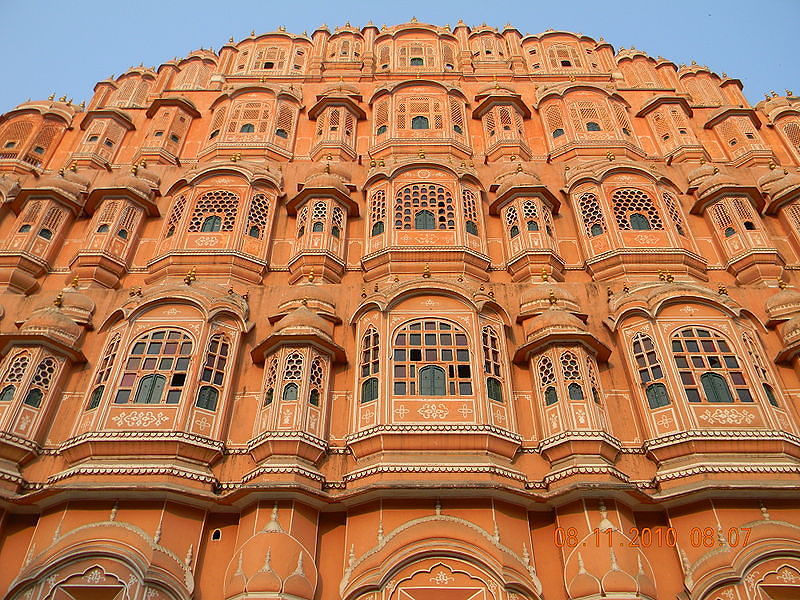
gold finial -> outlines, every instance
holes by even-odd
[[[371,159],[370,162],[370,167],[372,168],[376,167],[377,163],[374,159]]]
[[[781,290],[788,288],[787,287],[787,283],[784,279],[780,278],[777,280],[778,286]]]
[[[569,77],[569,81],[574,82],[576,81],[576,76],[575,78],[574,74],[570,74]]]
[[[555,306],[557,303],[557,299],[555,295],[553,290],[551,288],[548,298],[548,300],[551,306]]]
[[[330,161],[334,159],[333,158],[331,154],[327,154],[326,156],[326,160]]]
[[[80,105],[79,103],[79,108],[82,110],[84,110],[86,106],[86,102],[85,101],[81,101]]]
[[[74,162],[70,165],[69,170],[73,172],[73,173],[77,172],[78,164],[77,166],[77,161],[72,161]]]
[[[147,163],[145,159],[142,159],[139,164],[139,165],[142,169],[146,169],[147,167]]]
[[[77,289],[79,288],[79,279],[77,275],[75,275],[70,285],[72,288]]]
[[[607,153],[606,158],[611,162],[615,161],[615,155],[610,151],[608,152]]]
[[[422,275],[423,278],[429,278],[431,277],[431,273],[429,263],[425,263],[425,264]]]
[[[775,90],[771,90],[771,92],[770,92],[773,98],[774,97],[778,97],[778,95],[776,91]]]
[[[414,16],[412,16],[411,23],[416,23],[418,22],[416,17]]]
[[[541,277],[543,282],[548,282],[549,279],[549,275],[546,269],[544,267],[541,272]]]
[[[367,294],[365,288],[362,288],[361,295],[362,298],[366,298],[367,296]]]
[[[659,280],[661,281],[665,281],[666,279],[666,273],[663,271],[659,271],[658,276]]]
[[[630,292],[630,288],[628,284],[626,282],[623,286],[623,291],[626,295],[627,294]]]
[[[53,301],[54,306],[58,307],[56,308],[61,308],[63,305],[63,293],[59,293],[55,298]]]
[[[788,89],[786,89],[785,92],[787,97],[792,97],[793,95],[792,91]]]
[[[765,100],[769,100],[770,98],[769,94],[767,93],[764,94]]]
[[[133,297],[136,296],[142,296],[142,292],[141,287],[132,287],[130,291],[129,292],[129,296]]]
[[[251,30],[250,35],[252,37],[256,36],[255,35],[255,31],[253,30]]]
[[[511,154],[513,155],[510,155],[510,161],[513,162],[517,160],[517,156],[515,154]]]
[[[308,304],[308,298],[304,298],[301,300],[301,304],[304,306],[307,306]]]
[[[284,32],[286,31],[286,27],[283,25],[279,26],[279,32]]]
[[[607,288],[607,297],[610,299],[614,294],[614,293],[611,287]]]
[[[523,169],[523,168],[520,162],[519,164],[518,162],[515,173],[522,173]]]
[[[65,170],[62,168],[61,167],[58,171],[58,174],[63,177],[65,173]]]
[[[68,98],[67,101],[67,105],[70,106],[72,105],[72,100],[73,100],[72,98]]]
[[[137,175],[139,167],[137,165],[133,165],[130,169],[130,171],[134,176]]]
[[[770,170],[774,170],[776,167],[777,166],[775,162],[771,160],[770,161],[768,165],[768,166]]]
[[[62,96],[59,99],[60,102],[66,102],[66,95]]]
[[[187,286],[189,285],[197,279],[196,274],[196,269],[197,268],[193,267],[192,268],[184,277],[184,281]]]
[[[330,164],[328,163],[326,163],[324,171],[326,175],[331,173]]]
[[[672,274],[668,272],[667,272],[665,277],[665,281],[668,283],[672,283],[674,280],[674,278]]]
[[[307,281],[312,284],[315,279],[314,269],[312,267],[309,272],[307,277]]]
[[[377,282],[374,284],[374,288],[373,291],[377,293],[379,290],[379,286]]]
[[[728,76],[726,72],[722,72],[722,74],[721,74],[723,78],[727,78]]]
[[[385,166],[385,162],[383,158],[379,159],[378,166],[383,167]]]
[[[425,153],[424,151],[420,149],[418,153],[418,157],[421,159],[424,159],[425,157]]]
[[[718,287],[718,293],[721,295],[728,295],[728,292],[727,287],[721,284],[719,284]]]
[[[49,101],[53,101],[55,98],[55,93],[52,93],[48,98]]]
[[[715,166],[713,169],[713,173],[716,174],[718,174],[720,172],[718,167]]]
[[[234,41],[234,40],[233,36],[230,36],[228,41],[230,42],[228,43],[233,43]]]

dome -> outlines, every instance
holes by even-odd
[[[770,319],[774,320],[783,318],[784,320],[795,313],[800,313],[800,291],[794,289],[784,288],[766,300],[765,305],[766,311]]]
[[[781,333],[785,346],[789,346],[800,338],[800,316],[796,316],[785,323],[782,328]]]
[[[35,311],[24,323],[21,328],[24,333],[33,334],[31,333],[55,334],[59,337],[66,338],[71,345],[81,336],[82,328],[57,307],[47,307]]]
[[[317,573],[312,556],[297,539],[284,531],[277,520],[277,510],[273,510],[272,518],[265,528],[248,539],[241,547],[228,566],[225,581],[225,598],[232,598],[244,593],[249,595],[276,594],[288,594],[295,597],[310,600],[316,591]]]
[[[19,190],[19,182],[15,179],[8,177],[5,175],[0,175],[0,202],[6,202],[12,200],[16,195]]]
[[[702,180],[697,187],[697,197],[701,198],[721,187],[732,186],[736,186],[737,184],[734,179],[720,171],[718,168],[714,167],[713,173]]]
[[[94,311],[96,306],[94,301],[86,294],[73,286],[68,286],[61,291],[61,308],[62,312],[73,320],[80,324],[88,324]]]
[[[534,318],[526,324],[526,338],[539,337],[545,334],[565,332],[584,331],[585,327],[584,323],[577,317],[563,310],[556,308],[550,308],[545,311]]]
[[[545,283],[532,285],[523,291],[520,297],[520,314],[527,316],[534,315],[542,312],[554,307],[576,313],[580,311],[580,308],[576,298],[562,286]]]
[[[146,198],[150,197],[152,193],[152,188],[150,182],[138,177],[132,172],[130,173],[120,173],[113,177],[109,183],[108,187],[116,189],[129,189]]]
[[[300,306],[279,321],[275,328],[275,334],[290,334],[307,332],[308,329],[313,329],[323,334],[328,338],[332,337],[333,329],[332,324],[305,306]]]
[[[69,171],[63,171],[59,173],[52,173],[42,178],[35,187],[39,189],[50,189],[64,196],[74,199],[83,191],[84,186],[66,176]]]
[[[504,196],[511,190],[515,188],[526,188],[542,185],[541,181],[538,176],[530,172],[525,171],[520,168],[512,173],[501,176],[499,186],[496,192],[498,197]]]
[[[775,199],[783,196],[787,193],[800,189],[800,175],[796,172],[792,172],[787,169],[773,168],[758,180],[758,187],[766,194],[770,196],[770,199]]]
[[[346,196],[349,196],[350,192],[346,185],[345,181],[340,175],[330,172],[324,171],[324,172],[313,174],[306,179],[304,187],[306,188],[321,189],[334,189]]]
[[[714,174],[715,168],[712,164],[704,162],[699,166],[688,173],[687,177],[689,184],[689,188],[696,188],[702,180]]]

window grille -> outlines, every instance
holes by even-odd
[[[398,191],[395,202],[395,229],[412,229],[415,216],[422,208],[435,214],[435,229],[455,229],[455,213],[454,204],[451,192],[445,187],[434,184],[419,183],[408,185]]]
[[[302,375],[304,359],[303,354],[299,352],[292,352],[287,357],[283,377],[284,380],[298,380],[302,378]]]
[[[753,402],[753,398],[738,357],[725,338],[716,331],[699,327],[688,327],[676,332],[672,338],[672,352],[688,402],[734,402],[734,397],[731,393],[731,387],[740,402]]]
[[[612,196],[613,207],[617,223],[620,230],[643,229],[664,230],[663,224],[659,213],[650,197],[641,190],[633,189],[622,189],[614,192]],[[640,227],[635,227],[636,223],[633,219],[634,214],[646,217],[646,228],[643,222]]]
[[[782,129],[786,137],[789,141],[796,151],[800,151],[800,123],[795,121],[791,121],[783,125]]]
[[[474,191],[468,188],[464,188],[462,191],[462,199],[465,222],[465,226],[468,232],[474,235],[478,234],[477,225],[478,220],[477,213],[477,208],[476,195]]]
[[[557,391],[555,385],[556,379],[554,366],[552,360],[547,356],[543,356],[538,360],[537,367],[541,389],[545,400],[545,405],[552,405],[558,401]]]
[[[585,231],[588,236],[593,237],[605,233],[607,229],[603,215],[597,198],[595,194],[587,192],[579,196],[579,208]]]
[[[98,406],[107,382],[112,370],[120,342],[121,337],[119,333],[115,333],[109,342],[98,365],[94,380],[94,387],[91,393],[87,407],[88,411]]]
[[[221,393],[229,360],[230,342],[224,334],[215,334],[210,338],[200,378],[201,385],[199,389],[196,403],[197,407],[213,411],[216,410],[219,397]]]
[[[570,45],[558,44],[551,46],[548,50],[548,56],[552,69],[557,71],[568,68],[573,69],[581,68],[583,66],[581,60],[580,55],[576,48]]]
[[[37,408],[40,407],[43,398],[46,394],[56,373],[57,367],[56,361],[51,357],[47,357],[40,361],[31,380],[29,388],[23,400],[24,404]]]
[[[278,357],[273,356],[270,362],[265,381],[265,396],[263,405],[266,406],[270,405],[274,399],[274,393],[277,379],[278,361]]]
[[[239,197],[234,193],[222,190],[205,192],[196,203],[190,222],[188,232],[198,232],[202,230],[203,222],[210,216],[215,216],[221,219],[220,231],[227,232],[232,231],[234,227],[238,211],[239,201]]]
[[[2,144],[0,144],[0,157],[5,158],[14,158],[24,146],[33,128],[33,123],[26,121],[15,121],[10,123],[4,128],[0,137]],[[15,144],[12,147],[6,148],[11,143]]]
[[[114,403],[125,404],[132,400],[135,403],[162,403],[175,404],[179,402],[187,378],[193,346],[191,339],[185,332],[175,329],[156,329],[139,337],[131,346],[116,393]]]
[[[371,231],[373,236],[383,232],[384,228],[384,224],[386,217],[386,211],[385,190],[377,190],[372,196],[370,204],[371,224]],[[376,230],[380,228],[380,232]]]
[[[251,201],[248,216],[247,234],[257,239],[264,239],[269,213],[269,199],[267,195],[258,193],[254,195]]]
[[[165,237],[169,237],[174,234],[181,221],[187,202],[185,196],[180,196],[175,201],[168,217],[166,227]]]
[[[684,228],[683,221],[677,200],[670,194],[665,191],[662,196],[667,212],[675,227],[678,234],[682,236],[686,237],[686,233]]]
[[[439,395],[460,396],[469,396],[473,394],[471,362],[467,335],[459,328],[446,322],[435,320],[414,321],[402,327],[395,337],[393,348],[393,370],[392,374],[394,395],[399,396]]]

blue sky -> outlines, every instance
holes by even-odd
[[[602,36],[616,48],[633,46],[680,63],[697,62],[741,79],[750,102],[756,103],[766,91],[790,89],[800,95],[800,62],[797,58],[797,25],[800,21],[800,0],[646,0],[544,1],[540,0],[491,2],[429,0],[421,3],[338,0],[301,2],[297,0],[239,0],[234,2],[199,0],[142,0],[126,1],[0,0],[0,56],[7,57],[0,65],[0,114],[29,98],[43,99],[53,92],[73,98],[76,103],[90,98],[95,82],[139,64],[155,65],[203,46],[217,49],[232,36],[238,40],[253,30],[260,33],[284,25],[290,32],[301,33],[325,23],[331,28],[348,20],[357,27],[371,20],[379,25],[406,21],[415,16],[421,21],[442,25],[462,19],[470,26],[485,23],[501,28],[508,21],[524,33],[537,33],[549,28],[572,30],[598,38]]]

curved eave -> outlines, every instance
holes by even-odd
[[[496,105],[505,105],[510,104],[516,106],[522,114],[523,118],[530,118],[532,113],[519,95],[511,94],[487,94],[480,102],[472,112],[472,117],[479,120],[486,112]]]
[[[307,201],[314,198],[333,198],[343,204],[347,207],[348,217],[359,216],[359,205],[351,198],[349,194],[345,194],[337,188],[333,187],[318,187],[310,186],[306,187],[298,184],[299,192],[290,200],[286,202],[287,211],[289,215],[295,216],[298,208]]]
[[[68,359],[74,364],[78,364],[83,363],[87,360],[82,351],[57,339],[38,333],[26,333],[20,331],[8,333],[0,333],[0,356],[5,356],[12,347],[19,346],[44,346],[52,350],[56,353]]]
[[[190,100],[182,97],[169,97],[161,98],[161,97],[154,100],[146,112],[146,116],[151,119],[161,107],[175,106],[181,109],[193,118],[200,118],[201,114]]]
[[[677,104],[680,105],[686,115],[691,118],[694,115],[688,101],[685,97],[674,95],[659,95],[647,101],[643,104],[635,115],[637,117],[644,117],[651,112],[661,106],[669,104],[673,105]]]
[[[61,120],[68,127],[71,123],[76,111],[73,106],[72,114],[61,108],[52,106],[45,108],[38,106],[26,106],[22,105],[4,114],[0,115],[0,125],[16,116],[31,112],[40,115],[44,118],[55,118]]]
[[[597,360],[601,362],[606,362],[611,354],[611,350],[604,344],[594,336],[587,332],[567,331],[555,331],[529,340],[515,351],[513,359],[514,363],[523,363],[527,361],[531,353],[544,350],[547,347],[557,344],[580,344],[584,346],[596,355]]]
[[[272,350],[282,345],[309,345],[321,350],[331,356],[335,363],[346,363],[346,354],[343,348],[333,342],[313,333],[291,334],[276,333],[268,336],[251,350],[251,358],[255,364],[263,364],[266,356]]]
[[[749,118],[756,129],[761,129],[761,123],[756,114],[755,108],[723,108],[712,115],[703,126],[704,129],[710,129],[717,125],[729,117],[734,116],[745,116]]]
[[[695,201],[690,210],[690,214],[702,214],[708,206],[721,196],[726,195],[746,196],[758,212],[761,213],[765,203],[763,196],[759,188],[755,186],[741,186],[733,184],[725,184],[703,195]]]
[[[154,198],[158,196],[157,192],[146,195],[133,188],[123,187],[104,187],[102,188],[93,188],[88,195],[84,207],[88,214],[93,214],[95,210],[105,197],[120,198],[128,199],[143,208],[149,217],[160,217],[160,212]]]
[[[136,129],[130,117],[122,111],[112,108],[105,108],[101,109],[98,109],[87,112],[80,124],[80,129],[85,130],[92,121],[98,118],[110,118],[121,125],[128,131],[132,131]]]
[[[782,191],[778,194],[769,196],[769,201],[764,209],[765,215],[773,215],[777,213],[780,208],[800,197],[800,184],[799,184]]]
[[[774,362],[778,364],[791,364],[798,355],[800,355],[800,339],[783,348],[775,357]]]
[[[41,197],[50,199],[54,199],[71,209],[76,214],[84,207],[81,201],[82,191],[76,196],[69,194],[58,188],[52,187],[37,187],[35,188],[21,188],[10,204],[13,211],[18,215],[27,200],[31,198]]]
[[[410,161],[402,164],[370,169],[362,189],[367,189],[376,182],[382,179],[392,180],[407,170],[418,168],[433,169],[437,169],[448,172],[458,180],[467,179],[472,181],[481,188],[481,182],[477,175],[474,171],[460,171],[451,164],[440,161],[434,158],[412,158]]]
[[[631,107],[628,101],[615,90],[610,90],[600,85],[597,85],[586,82],[574,82],[567,85],[554,88],[550,88],[544,91],[541,96],[537,98],[533,108],[538,110],[542,103],[552,97],[562,98],[573,91],[592,91],[603,94],[608,97],[620,102],[627,107]]]
[[[500,195],[496,196],[489,206],[490,215],[498,215],[500,210],[506,203],[515,198],[522,195],[532,195],[539,196],[548,202],[553,214],[558,214],[560,207],[560,201],[544,184],[531,184],[511,187]]]
[[[349,97],[335,96],[318,96],[318,100],[308,111],[309,120],[315,120],[326,107],[331,106],[343,106],[355,114],[358,120],[366,120],[366,112],[359,106],[355,100]]]

